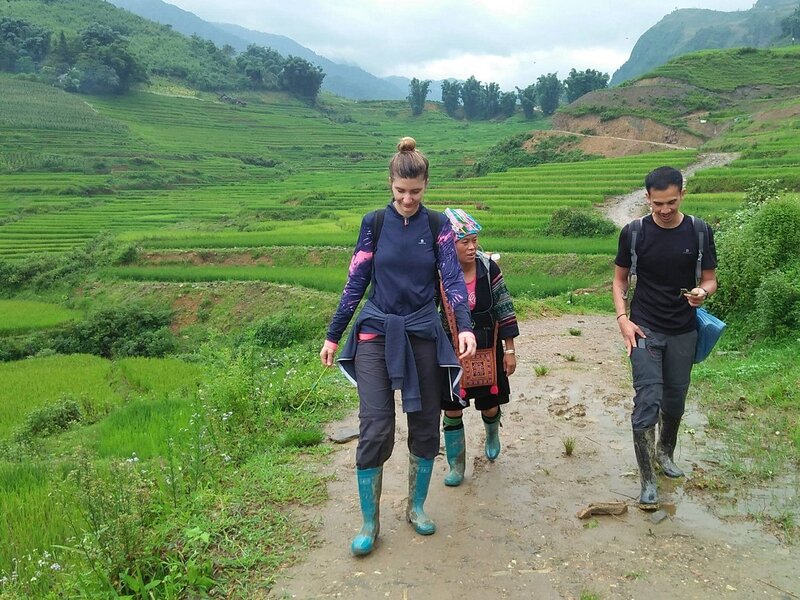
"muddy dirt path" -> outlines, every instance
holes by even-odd
[[[611,198],[601,208],[608,218],[621,227],[644,214],[646,205],[645,192],[643,188],[628,194]],[[685,179],[689,178],[698,171],[709,168],[726,166],[738,158],[739,153],[710,153],[699,156],[697,161],[682,171]]]
[[[442,482],[447,466],[443,455],[437,458],[426,509],[438,525],[435,536],[419,537],[403,517],[407,494],[407,459],[405,419],[399,418],[395,454],[385,465],[380,541],[371,556],[357,559],[349,555],[349,542],[361,526],[354,472],[355,441],[339,447],[320,469],[331,476],[329,501],[306,516],[318,524],[317,540],[306,561],[281,573],[268,598],[424,599],[579,598],[584,591],[605,599],[800,598],[800,572],[796,548],[788,547],[746,521],[722,521],[699,500],[684,493],[684,483],[660,482],[661,496],[670,517],[657,524],[633,505],[639,489],[629,423],[631,391],[627,365],[613,316],[566,316],[523,322],[517,343],[519,367],[512,379],[512,400],[505,412],[501,431],[502,453],[493,464],[483,457],[483,428],[477,411],[465,412],[468,457],[466,479],[459,488],[446,488]],[[685,423],[696,435],[681,435],[675,457],[690,478],[705,456],[704,420],[690,404]],[[575,513],[593,501],[627,501],[628,514],[579,521]],[[573,437],[577,443],[572,457],[565,457],[563,439]],[[331,431],[358,423],[354,414],[344,421],[331,425]],[[550,367],[546,376],[537,377],[533,369],[539,364]],[[570,328],[581,330],[581,336],[569,335]]]

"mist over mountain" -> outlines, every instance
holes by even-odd
[[[672,58],[694,51],[706,49],[720,49],[745,46],[758,47],[768,47],[781,35],[780,21],[791,13],[798,4],[798,0],[758,0],[750,10],[729,12],[700,9],[681,9],[673,11],[644,33],[636,43],[628,60],[613,74],[610,85],[616,85],[645,73],[668,62]]]
[[[233,24],[208,22],[190,12],[160,0],[108,0],[111,4],[153,21],[170,26],[177,32],[187,35],[195,34],[211,41],[219,47],[229,45],[239,52],[244,51],[250,43],[271,48],[285,56],[293,55],[304,59],[322,68],[326,75],[322,85],[323,89],[344,97],[359,100],[390,99],[404,99],[408,93],[408,84],[410,80],[402,77],[380,78],[358,67],[339,64],[317,54],[286,36],[251,30]],[[435,96],[433,86],[428,99],[440,99],[440,85]]]

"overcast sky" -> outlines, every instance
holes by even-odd
[[[356,65],[378,76],[398,75],[432,79],[476,77],[483,82],[495,81],[505,90],[527,86],[542,74],[557,72],[562,79],[572,67],[580,70],[592,68],[611,74],[627,60],[638,37],[674,8],[702,8],[730,11],[752,8],[753,0],[669,0],[665,2],[649,0],[322,0],[166,0],[209,21],[234,23],[247,28],[289,37],[319,54],[336,62]]]

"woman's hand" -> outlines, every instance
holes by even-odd
[[[505,372],[507,376],[511,376],[515,372],[517,363],[515,354],[504,354],[503,359],[503,365]]]
[[[338,346],[336,343],[326,340],[320,352],[320,357],[322,365],[329,367],[333,366],[334,356]]]
[[[460,360],[474,356],[477,348],[476,338],[472,332],[466,331],[458,333],[458,349],[459,353],[458,357]]]

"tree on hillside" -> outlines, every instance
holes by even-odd
[[[289,56],[284,65],[280,77],[281,87],[290,93],[313,103],[315,102],[320,90],[325,74],[321,68],[312,64],[304,59],[293,56]]]
[[[482,92],[481,83],[474,76],[470,76],[464,83],[461,88],[461,96],[465,114],[467,119],[477,119],[481,117],[482,99]]]
[[[781,21],[781,27],[783,35],[797,41],[800,41],[800,3],[791,15]]]
[[[548,116],[553,114],[558,106],[563,88],[563,84],[558,80],[557,73],[550,73],[538,77],[536,85],[536,95],[543,113]]]
[[[50,51],[51,32],[48,30],[19,19],[0,18],[0,71],[19,72],[35,71]]]
[[[409,94],[407,98],[412,110],[412,115],[420,115],[424,109],[424,104],[427,97],[431,81],[427,80],[421,81],[414,77],[409,84]]]
[[[517,92],[524,115],[526,119],[533,119],[534,115],[534,110],[536,103],[536,84],[531,84],[523,89],[517,87]]]
[[[515,112],[517,100],[517,94],[514,92],[505,92],[501,94],[500,101],[500,114],[506,118],[512,116]]]
[[[253,88],[258,89],[268,89],[275,90],[279,88],[279,79],[285,62],[283,56],[270,48],[265,48],[251,43],[245,51],[236,57],[237,68],[248,78]]]
[[[496,117],[500,112],[500,85],[494,82],[490,82],[481,86],[481,107],[480,114],[482,118],[489,119]]]
[[[92,23],[79,33],[78,40],[77,58],[75,64],[60,80],[65,89],[86,93],[109,94],[121,94],[127,92],[133,82],[146,80],[145,71],[136,61],[128,49],[127,40],[117,31],[103,24]]]
[[[450,117],[455,117],[460,104],[461,90],[461,84],[456,81],[444,80],[442,83],[442,100],[445,111]]]
[[[566,89],[567,101],[570,103],[576,100],[582,96],[594,90],[607,88],[609,79],[609,75],[593,69],[587,69],[584,71],[577,71],[573,68],[563,83]]]

